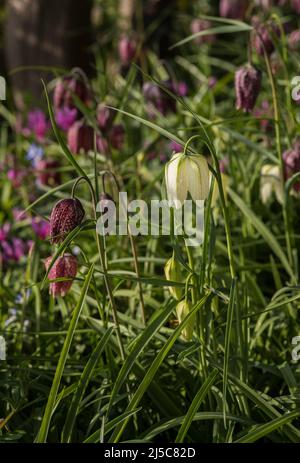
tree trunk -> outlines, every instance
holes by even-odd
[[[8,72],[24,67],[41,66],[57,68],[65,68],[80,67],[87,71],[89,70],[89,61],[88,47],[90,43],[90,24],[91,0],[6,0],[7,14],[5,29],[5,49],[6,63]],[[41,72],[41,69],[22,69],[11,74],[10,78],[16,103],[20,109],[23,104],[23,95],[28,93],[38,100],[40,100],[42,90],[41,78],[48,79],[54,77],[52,72]]]

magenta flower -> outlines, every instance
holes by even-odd
[[[70,291],[74,278],[76,277],[78,266],[77,258],[70,254],[66,254],[58,258],[50,270],[48,276],[48,280],[53,280],[61,278],[66,278],[70,280],[59,281],[50,283],[49,287],[49,291],[52,296],[59,296],[63,297]],[[45,265],[47,271],[53,258],[52,255],[45,260]]]
[[[39,141],[43,141],[45,137],[47,132],[51,126],[44,113],[44,112],[38,109],[34,109],[28,113],[27,127],[30,132],[34,133],[34,134]]]
[[[36,217],[32,219],[31,224],[33,230],[39,239],[44,240],[49,236],[50,232],[50,226],[49,222],[38,217]]]
[[[7,177],[11,182],[14,188],[19,188],[22,184],[23,180],[26,175],[26,171],[15,168],[10,168],[7,173]]]
[[[172,152],[179,153],[183,151],[183,149],[182,145],[174,141],[172,141],[169,143],[169,147]]]
[[[56,124],[57,122],[58,127],[62,129],[64,131],[68,131],[68,130],[73,124],[76,120],[78,116],[78,112],[76,108],[72,108],[65,106],[60,108],[56,109],[55,114]]]
[[[11,225],[7,223],[0,227],[0,264],[12,261],[18,262],[25,254],[27,250],[26,243],[22,239],[12,236],[11,235]]]
[[[237,70],[235,74],[236,105],[236,109],[242,109],[246,112],[250,112],[253,108],[261,88],[261,72],[250,64],[244,67]]]
[[[254,113],[255,117],[260,118],[260,126],[263,131],[266,132],[270,131],[272,127],[271,121],[269,120],[272,116],[271,109],[268,101],[264,100],[263,102],[262,100],[261,106],[254,111]],[[268,119],[263,119],[264,116],[268,117],[266,118]]]

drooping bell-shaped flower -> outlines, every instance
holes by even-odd
[[[292,51],[299,50],[300,48],[300,29],[298,29],[291,32],[291,33],[288,37],[288,43],[289,47]]]
[[[72,285],[74,277],[76,277],[78,266],[77,258],[70,254],[65,254],[64,256],[60,256],[55,262],[51,268],[48,275],[48,280],[53,280],[61,278],[66,278],[66,280],[54,282],[50,283],[49,287],[49,291],[52,296],[59,296],[64,297],[69,291]],[[52,256],[49,256],[44,262],[47,271],[53,258]]]
[[[187,197],[189,192],[194,201],[201,200],[205,200],[208,195],[210,178],[207,160],[205,157],[199,154],[192,154],[187,155],[183,153],[176,153],[166,165],[165,170],[165,180],[168,200],[175,205],[175,208],[180,208]]]
[[[242,109],[246,112],[250,112],[253,108],[261,88],[261,72],[257,69],[251,65],[247,65],[237,70],[235,74],[236,107],[238,109]]]
[[[136,53],[137,47],[135,40],[131,37],[127,37],[125,36],[120,39],[118,46],[119,56],[122,64],[126,66],[127,66],[131,63],[134,58]]]
[[[191,310],[191,304],[185,300],[179,302],[176,307],[176,312],[179,323],[180,323],[184,320]],[[181,332],[182,337],[189,342],[192,338],[195,324],[195,316],[192,316],[185,327]]]
[[[67,199],[63,199],[56,203],[52,210],[50,220],[50,231],[51,243],[58,243],[64,240],[68,233],[71,231],[81,223],[84,217],[85,213],[81,203],[77,198],[71,198]]]
[[[220,12],[220,16],[228,18],[243,20],[248,6],[248,1],[246,0],[220,0],[219,10]]]
[[[175,259],[174,252],[172,256],[165,265],[164,269],[165,275],[167,280],[182,283],[183,278],[182,277],[182,273],[180,263]],[[183,288],[180,286],[168,286],[169,290],[171,294],[176,300],[180,301],[183,295]]]
[[[271,198],[273,193],[275,193],[275,196],[278,202],[281,204],[283,203],[283,192],[282,183],[280,177],[280,169],[278,165],[268,164],[262,166],[261,172],[260,185],[260,191],[261,199],[263,204],[267,204]]]
[[[55,110],[62,108],[75,108],[74,95],[79,99],[85,104],[89,103],[91,96],[86,82],[82,74],[78,72],[74,72],[59,80],[55,86],[53,99],[54,105]]]
[[[285,179],[287,180],[288,179],[295,174],[299,172],[300,172],[300,140],[296,140],[293,145],[291,149],[286,150],[283,154],[284,168]],[[299,192],[300,190],[300,182],[295,182],[293,186],[294,191]]]
[[[68,145],[71,151],[75,153],[79,153],[81,151],[88,152],[89,150],[93,150],[94,146],[94,132],[93,128],[89,126],[82,120],[77,121],[69,128],[67,136],[68,141]]]
[[[252,36],[252,44],[255,49],[259,55],[263,56],[265,51],[267,55],[271,55],[275,48],[274,41],[273,37],[280,35],[280,31],[278,27],[275,23],[271,22],[267,23],[262,23],[260,19],[256,15],[252,19],[252,23],[254,30]]]

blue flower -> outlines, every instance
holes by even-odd
[[[42,159],[42,158],[44,155],[44,149],[40,146],[33,143],[29,147],[26,155],[26,159],[31,162],[32,166],[35,167],[37,162]]]

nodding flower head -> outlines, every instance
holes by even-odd
[[[195,154],[187,155],[183,153],[176,153],[166,165],[165,170],[165,180],[168,199],[178,210],[181,207],[186,199],[189,192],[194,202],[195,201],[200,200],[205,200],[209,192],[209,186],[210,176],[207,161],[205,157],[199,154]]]
[[[228,18],[237,19],[243,20],[244,19],[248,4],[247,0],[220,0],[219,10],[220,12],[220,16]]]
[[[69,129],[67,134],[68,144],[71,151],[75,153],[79,153],[80,151],[87,152],[94,149],[94,132],[93,128],[85,124],[86,123],[82,120],[75,122]]]
[[[78,266],[77,258],[70,254],[65,254],[64,256],[60,256],[55,262],[51,268],[48,275],[48,280],[53,280],[61,278],[66,278],[66,280],[54,282],[50,283],[49,290],[50,294],[54,296],[60,296],[64,297],[69,291],[72,285],[74,277],[76,277]],[[47,271],[53,258],[52,256],[49,256],[44,262]]]
[[[236,103],[236,109],[242,109],[246,112],[249,112],[253,109],[261,87],[261,72],[257,69],[251,65],[246,66],[241,68],[236,71],[235,76]]]
[[[286,150],[283,154],[284,168],[285,179],[289,178],[293,175],[298,172],[300,172],[300,141],[299,139],[294,142],[294,143],[291,149]],[[293,186],[294,191],[299,192],[300,190],[300,182],[295,182]]]
[[[185,300],[179,302],[176,307],[176,312],[178,319],[178,320],[180,324],[187,316],[191,310],[192,308],[191,304]],[[185,327],[185,328],[182,329],[181,334],[184,339],[188,341],[192,339],[195,322],[195,316],[192,316]]]
[[[120,39],[118,46],[119,56],[122,64],[126,66],[129,65],[134,58],[136,53],[137,47],[135,40],[131,37],[127,37],[125,36]]]
[[[53,98],[54,106],[55,110],[65,107],[70,108],[75,108],[74,95],[81,100],[85,104],[89,103],[91,96],[86,82],[83,75],[78,72],[74,72],[69,75],[64,77],[58,81],[54,90],[54,94]]]
[[[64,240],[68,233],[78,226],[82,221],[84,217],[85,213],[81,203],[77,198],[61,199],[53,208],[51,213],[50,222],[50,231],[51,243],[58,243]]]
[[[259,55],[264,55],[264,50],[267,55],[271,55],[275,48],[273,37],[276,36],[278,37],[280,35],[280,31],[277,25],[270,21],[268,24],[261,23],[260,19],[256,15],[252,19],[252,24],[254,28],[252,38],[252,44],[255,49]]]

